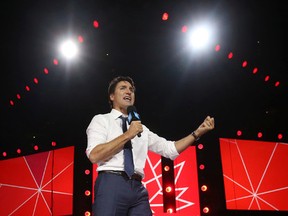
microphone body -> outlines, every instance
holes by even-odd
[[[128,108],[127,106],[128,120],[128,124],[130,125],[132,121],[141,121],[140,118],[139,114],[138,114],[135,106],[129,106]],[[141,133],[138,133],[137,136],[140,137],[141,137]]]

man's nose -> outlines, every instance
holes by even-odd
[[[129,89],[126,89],[125,93],[131,94],[132,92],[132,90],[128,88]]]

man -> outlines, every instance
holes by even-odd
[[[87,147],[86,152],[87,156],[92,163],[97,163],[98,176],[96,180],[94,189],[93,216],[124,216],[128,215],[147,216],[152,215],[149,203],[148,192],[141,182],[144,176],[144,167],[148,152],[151,151],[173,160],[182,152],[203,135],[214,128],[214,118],[207,116],[203,122],[197,129],[187,136],[177,141],[169,141],[152,132],[138,120],[131,121],[129,127],[122,119],[128,115],[127,108],[132,106],[135,101],[135,86],[133,80],[129,77],[120,76],[113,79],[110,83],[108,89],[109,102],[112,108],[111,112],[106,114],[99,114],[94,116],[87,129]],[[132,150],[132,160],[133,173],[130,175],[124,171],[124,155],[127,148]],[[127,131],[123,130],[122,126],[128,127]],[[130,141],[130,147],[127,145]]]

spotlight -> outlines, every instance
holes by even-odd
[[[86,196],[90,196],[91,195],[91,191],[90,190],[86,190],[85,193]]]
[[[167,213],[173,213],[173,208],[168,208],[167,211]]]
[[[170,169],[170,167],[169,166],[165,166],[164,169],[165,171],[169,171]]]
[[[59,64],[58,59],[53,59],[53,63],[54,65],[58,65]]]
[[[76,43],[71,40],[66,40],[68,41],[63,42],[60,47],[60,51],[65,58],[70,59],[74,58],[78,53],[78,48],[76,44]]]
[[[191,32],[189,35],[190,45],[195,49],[200,50],[198,49],[203,49],[208,46],[213,42],[213,38],[210,36],[212,36],[214,31],[212,26],[209,23],[209,27],[207,24],[200,24],[199,26],[193,27]]]
[[[256,74],[258,72],[258,68],[256,67],[255,67],[252,72],[254,74]]]
[[[278,80],[275,84],[275,87],[277,87],[281,84],[280,83]]]
[[[231,51],[228,55],[228,59],[232,59],[233,57],[233,53]]]
[[[183,26],[181,30],[184,34],[185,33],[187,32],[187,26]]]
[[[205,169],[205,165],[204,164],[200,164],[199,168],[200,170],[204,170]]]
[[[208,207],[204,207],[203,209],[203,213],[209,213],[209,208]]]
[[[205,147],[204,146],[203,144],[198,144],[198,146],[197,146],[199,150],[201,150]]]
[[[86,211],[85,214],[85,216],[91,216],[91,213],[88,211]]]
[[[171,186],[167,186],[165,190],[168,194],[169,193],[172,191],[172,187]]]
[[[242,131],[240,130],[237,131],[237,136],[241,136],[242,135]]]
[[[50,71],[46,68],[43,69],[44,74],[48,74],[49,72]]]
[[[90,174],[90,170],[88,169],[86,169],[85,172],[86,175],[89,175]]]
[[[208,187],[206,185],[202,185],[201,188],[201,189],[203,192],[207,191]]]
[[[247,61],[243,61],[242,64],[243,69],[244,68],[247,67],[248,63]]]
[[[99,22],[95,20],[94,22],[93,20],[93,24],[94,28],[99,28]]]

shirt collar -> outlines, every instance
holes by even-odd
[[[120,116],[125,115],[119,111],[115,109],[112,109],[111,112],[110,112],[114,119],[118,119]]]

